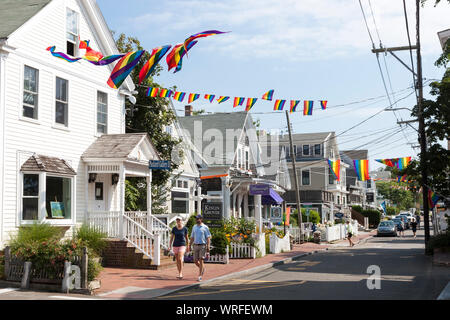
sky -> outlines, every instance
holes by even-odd
[[[337,133],[340,151],[358,148],[369,150],[371,171],[381,167],[374,159],[417,156],[419,149],[413,149],[411,145],[417,145],[417,132],[409,126],[400,127],[396,122],[411,119],[409,110],[383,112],[358,126],[353,127],[391,105],[395,108],[412,108],[415,104],[412,74],[391,55],[380,54],[379,59],[389,96],[386,93],[376,56],[371,51],[372,45],[358,0],[130,0],[125,3],[121,0],[97,0],[111,30],[138,38],[146,50],[165,45],[182,43],[189,35],[206,30],[231,31],[226,34],[200,39],[183,62],[183,69],[177,73],[167,72],[167,63],[161,62],[164,69],[154,81],[167,88],[175,86],[182,92],[199,93],[203,96],[192,104],[195,110],[203,109],[207,112],[230,112],[243,111],[243,107],[234,109],[231,100],[235,97],[260,98],[251,111],[254,120],[260,120],[262,129],[288,132],[285,112],[273,112],[273,102],[261,101],[262,95],[269,90],[275,89],[274,99],[297,100],[315,100],[314,116],[305,117],[301,111],[290,115],[294,133],[324,132],[333,131]],[[393,47],[409,45],[402,0],[361,0],[370,32],[376,46]],[[421,35],[423,62],[423,73],[425,84],[443,77],[444,69],[435,67],[434,63],[442,52],[437,32],[450,28],[450,5],[445,1],[434,7],[434,2],[429,1],[421,11]],[[406,0],[411,42],[415,43],[415,0]],[[203,99],[204,94],[215,94],[219,96],[231,96],[230,101],[219,105]],[[406,64],[411,65],[409,50],[396,53]],[[318,100],[328,100],[329,108],[325,111],[321,110]],[[175,102],[175,107],[183,116],[184,104]],[[425,86],[425,97],[429,98],[430,87]]]

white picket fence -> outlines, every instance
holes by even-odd
[[[230,259],[256,259],[256,248],[248,244],[231,243],[231,246]]]

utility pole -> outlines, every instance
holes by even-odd
[[[286,115],[288,127],[290,144],[291,155],[292,163],[294,174],[295,187],[296,195],[296,199],[298,211],[298,218],[300,234],[300,242],[302,242],[303,235],[302,230],[302,216],[300,198],[300,193],[298,184],[298,180],[296,166],[296,156],[294,153],[294,146],[292,136],[292,132],[289,114],[289,110],[286,110]]]
[[[418,109],[419,131],[420,135],[421,157],[420,161],[422,178],[423,198],[424,218],[425,240],[426,245],[429,241],[430,237],[429,211],[428,192],[428,171],[426,162],[427,160],[427,142],[425,128],[425,123],[423,113],[423,88],[422,65],[421,51],[420,32],[420,0],[416,0],[416,17],[417,23],[416,27],[417,43],[416,42],[417,50],[417,62],[418,90],[419,94],[418,99]]]

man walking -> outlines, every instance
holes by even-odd
[[[211,234],[209,228],[203,223],[203,219],[201,215],[196,215],[196,224],[193,228],[191,233],[190,248],[193,244],[194,260],[195,264],[199,269],[199,274],[198,281],[201,282],[205,271],[204,261],[208,253],[209,256],[210,248]]]

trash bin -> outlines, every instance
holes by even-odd
[[[314,243],[320,244],[321,240],[321,232],[319,231],[315,231],[314,234]]]

